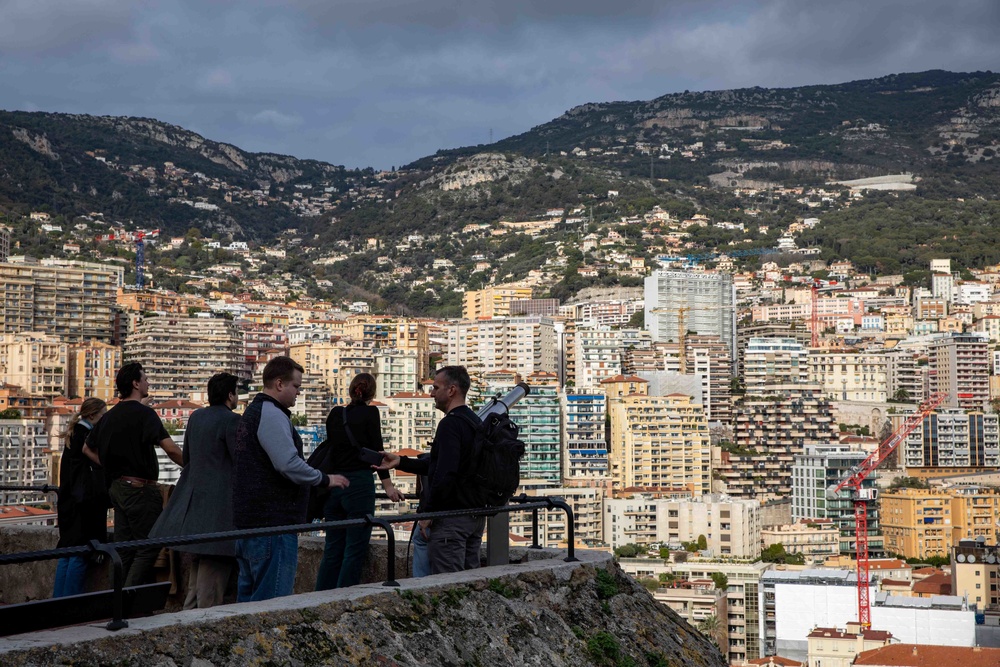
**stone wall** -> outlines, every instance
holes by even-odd
[[[401,579],[397,589],[373,583],[335,591],[313,592],[263,602],[226,605],[206,610],[169,613],[130,621],[130,627],[112,634],[99,623],[23,635],[0,641],[0,664],[11,667],[72,664],[80,666],[107,664],[173,666],[316,665],[604,665],[724,667],[726,661],[716,647],[621,571],[606,552],[579,551],[580,562],[565,563],[563,551],[522,550],[523,563],[416,579]]]

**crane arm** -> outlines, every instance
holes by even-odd
[[[939,393],[931,396],[922,403],[914,414],[909,416],[889,437],[882,441],[876,450],[863,461],[851,470],[850,474],[833,489],[835,495],[844,489],[861,490],[863,481],[894,452],[907,436],[932,412],[947,398],[947,394]]]

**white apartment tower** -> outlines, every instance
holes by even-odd
[[[645,279],[645,322],[654,342],[679,341],[682,326],[687,331],[700,335],[717,335],[727,346],[732,354],[735,347],[735,296],[731,274],[692,273],[683,271],[657,270]]]

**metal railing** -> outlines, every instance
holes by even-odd
[[[112,631],[128,627],[128,622],[123,616],[124,571],[120,552],[158,547],[162,548],[284,534],[314,532],[319,530],[342,529],[354,526],[377,526],[385,531],[387,543],[386,579],[383,586],[399,586],[396,577],[395,537],[392,524],[413,522],[418,520],[472,516],[488,517],[530,510],[532,514],[532,544],[529,549],[541,549],[538,539],[538,510],[560,509],[567,514],[567,556],[562,560],[575,563],[575,528],[572,508],[560,497],[522,495],[511,498],[510,504],[500,507],[488,507],[459,510],[377,516],[370,513],[363,518],[228,531],[182,536],[104,543],[92,539],[87,545],[0,555],[0,566],[100,553],[106,554],[111,561],[113,588],[112,620],[105,626]],[[0,485],[0,491],[13,490],[46,493],[57,489],[49,485],[34,487],[13,487]]]

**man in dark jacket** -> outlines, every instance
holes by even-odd
[[[218,373],[210,379],[207,386],[209,406],[196,411],[191,415],[185,430],[183,453],[184,468],[166,507],[151,531],[150,537],[165,537],[230,531],[235,529],[232,518],[232,469],[236,443],[236,431],[241,417],[234,412],[238,402],[237,390],[238,378],[230,373]],[[228,581],[235,567],[235,541],[230,541],[176,546],[173,550],[193,554],[183,609],[211,607],[222,603]]]
[[[302,441],[290,420],[290,408],[294,405],[301,386],[303,368],[289,357],[279,356],[268,362],[263,371],[263,391],[257,395],[242,416],[237,431],[233,481],[233,518],[237,529],[272,527],[306,523],[310,486],[347,488],[349,481],[341,475],[327,475],[304,462]],[[238,602],[254,601],[289,595],[293,592],[298,553],[298,535],[293,533],[279,535],[238,539],[236,543],[236,553],[239,569]]]
[[[466,396],[471,384],[467,370],[461,366],[444,366],[436,373],[431,392],[437,409],[445,413],[445,417],[439,422],[428,459],[411,458],[392,453],[385,454],[380,469],[398,468],[406,472],[428,476],[428,486],[422,499],[421,510],[428,512],[474,508],[481,505],[470,497],[467,481],[471,475],[471,454],[476,434],[474,424],[481,423],[478,417],[466,404]],[[479,568],[482,535],[485,527],[485,518],[469,516],[421,521],[420,526],[427,538],[431,574]]]

